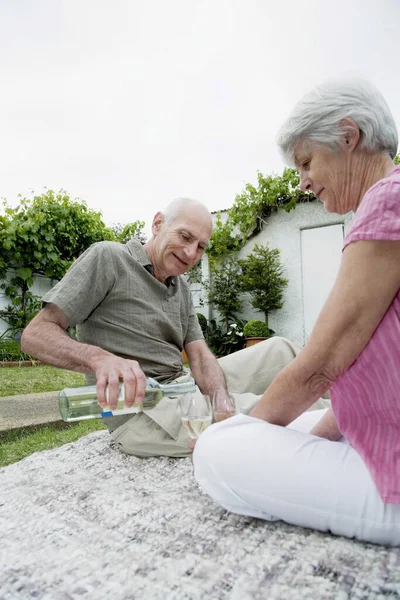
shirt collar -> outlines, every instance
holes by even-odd
[[[126,244],[126,246],[131,255],[141,264],[146,268],[150,267],[152,272],[153,266],[149,257],[146,252],[144,247],[138,239],[132,238]]]
[[[126,244],[127,249],[133,257],[150,273],[154,276],[154,268],[152,263],[144,247],[138,239],[132,238]],[[167,278],[165,283],[168,288],[171,285],[176,286],[176,277],[172,276]]]

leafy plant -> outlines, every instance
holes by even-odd
[[[0,287],[4,290],[5,295],[11,299],[11,303],[4,310],[0,311],[1,318],[6,321],[9,326],[7,330],[7,336],[13,339],[19,340],[21,333],[25,326],[35,315],[41,309],[41,301],[40,297],[31,293],[28,288],[26,281],[17,276],[12,278],[10,284],[3,283]]]
[[[243,328],[244,322],[238,319],[228,325],[228,331],[225,331],[224,328],[218,325],[215,319],[211,319],[208,323],[207,331],[205,337],[208,346],[217,357],[225,356],[242,349],[245,346],[246,340],[243,334]]]
[[[21,351],[20,345],[18,342],[11,340],[7,340],[3,341],[0,341],[0,362],[9,361],[15,361],[17,362],[27,360],[32,360],[31,356],[26,354]]]
[[[245,338],[260,337],[269,337],[272,330],[270,330],[265,322],[258,320],[249,320],[245,325],[243,331]]]
[[[33,283],[34,276],[39,274],[54,280],[60,280],[74,260],[93,243],[104,240],[115,241],[125,239],[132,234],[140,232],[143,223],[139,221],[126,226],[120,231],[110,229],[103,223],[101,213],[89,209],[83,200],[72,200],[66,191],[62,190],[56,192],[49,190],[44,194],[27,199],[20,196],[19,206],[12,208],[3,202],[4,215],[0,217],[0,280],[4,280],[8,270],[15,273],[9,281],[3,282],[0,286],[12,302],[4,311],[0,311],[0,315],[14,331],[22,330],[40,307],[39,300],[29,290]]]
[[[281,208],[288,212],[294,208],[297,203],[315,200],[315,196],[311,193],[298,189],[299,177],[296,170],[286,168],[281,176],[264,176],[259,172],[257,176],[257,186],[246,184],[244,191],[236,197],[232,207],[229,211],[227,220],[223,222],[221,217],[217,214],[216,223],[207,251],[211,263],[238,251],[243,248],[249,239],[261,231],[263,224],[271,213]]]
[[[240,319],[236,319],[236,321],[229,324],[228,331],[223,341],[224,344],[225,354],[229,354],[235,352],[245,347],[246,341],[243,331],[244,326],[245,322]]]
[[[249,292],[251,296],[250,302],[254,308],[264,313],[265,318],[265,322],[268,328],[268,313],[272,310],[282,308],[283,304],[283,293],[289,281],[283,275],[283,268],[280,261],[280,251],[277,249],[271,249],[267,246],[257,245],[256,243],[252,253],[245,258],[239,261],[243,274],[243,279],[242,284],[243,290]]]
[[[205,336],[205,340],[210,350],[217,356],[223,356],[223,339],[226,334],[217,323],[215,319],[211,319],[208,323],[206,332]]]
[[[198,320],[204,336],[205,334],[206,336],[207,328],[207,320],[205,316],[201,313],[197,313]]]
[[[115,241],[122,243],[127,243],[131,238],[135,237],[144,245],[147,240],[142,230],[145,225],[145,221],[136,221],[129,224],[124,225],[120,223],[115,224],[110,228],[113,233],[115,237]]]
[[[188,283],[191,284],[201,284],[202,282],[202,268],[201,261],[200,261],[186,273],[186,278]]]
[[[228,333],[229,325],[230,321],[236,319],[235,314],[241,311],[243,303],[240,297],[242,290],[242,280],[241,271],[237,261],[232,258],[228,258],[225,262],[213,267],[211,274],[211,280],[205,285],[207,292],[207,300],[209,304],[213,304],[225,321],[225,332]]]

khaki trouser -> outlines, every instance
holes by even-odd
[[[280,370],[284,367],[299,353],[300,349],[283,337],[274,337],[261,343],[219,359],[218,361],[224,373],[229,391],[234,394],[241,411],[247,414],[254,406]],[[138,413],[111,433],[116,444],[123,452],[141,457],[159,456],[184,457],[190,455],[191,451],[188,447],[189,435],[181,423],[179,403],[179,398],[164,398],[154,409]],[[309,410],[330,407],[330,402],[321,398]],[[191,373],[177,380],[181,381],[189,377]]]

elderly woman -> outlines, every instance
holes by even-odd
[[[340,271],[308,342],[299,355],[280,372],[249,415],[241,414],[209,428],[199,439],[193,456],[196,478],[202,489],[223,507],[233,512],[269,520],[282,519],[286,522],[376,543],[400,545],[400,167],[393,164],[398,142],[396,126],[385,100],[371,84],[361,81],[337,81],[319,87],[299,102],[279,133],[279,145],[285,156],[299,171],[301,189],[313,191],[323,202],[328,211],[342,214],[356,212],[344,242]],[[327,411],[304,412],[329,388],[333,407]]]

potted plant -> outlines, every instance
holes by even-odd
[[[272,330],[269,330],[268,326],[265,322],[258,320],[249,320],[245,325],[243,331],[244,335],[246,339],[246,347],[249,347],[264,340],[268,338],[272,332]]]
[[[203,314],[198,312],[197,315],[198,320],[204,336],[206,335],[207,329],[207,319]]]
[[[236,314],[241,312],[243,302],[240,297],[242,292],[242,277],[241,270],[236,259],[231,257],[224,262],[213,266],[210,281],[205,284],[207,295],[207,303],[213,305],[218,311],[225,324],[225,333],[228,333],[230,324],[232,321],[236,322],[237,318]]]
[[[282,308],[284,291],[289,282],[283,275],[283,269],[280,259],[280,251],[277,249],[270,249],[267,244],[265,247],[256,244],[252,253],[245,258],[239,261],[243,273],[242,282],[242,289],[250,294],[250,302],[253,307],[264,314],[266,328],[268,329],[268,317],[270,311]]]

